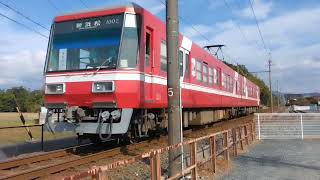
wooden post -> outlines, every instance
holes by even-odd
[[[102,174],[100,169],[98,170],[99,169],[95,169],[94,173],[92,175],[92,179],[95,180],[102,180],[103,179]]]
[[[151,156],[150,159],[151,176],[151,180],[160,180],[161,178],[161,167],[160,158],[160,154],[156,152],[156,153]]]
[[[197,157],[196,159],[197,151],[197,146],[196,142],[194,142],[190,144],[191,148],[190,146],[191,152],[191,165],[195,165],[196,166],[192,169],[191,174],[192,177],[191,178],[192,180],[196,180],[197,178],[197,159],[196,161]]]
[[[211,155],[211,157],[212,169],[215,174],[216,170],[216,141],[215,136],[211,137],[210,139]]]
[[[249,145],[248,135],[247,126],[246,124],[244,127],[244,133],[245,137],[246,145]]]
[[[241,150],[245,149],[243,147],[242,131],[241,128],[242,130],[242,128],[240,125],[238,129],[239,129],[239,138]]]
[[[232,130],[232,134],[233,148],[234,156],[237,156],[237,141],[236,130],[234,127]]]
[[[229,158],[229,148],[228,135],[228,131],[224,132],[226,133],[222,133],[224,134],[224,138],[223,142],[225,150],[225,154],[224,152],[225,156],[225,160],[227,160],[228,162]]]
[[[251,140],[254,141],[254,137],[255,133],[254,128],[254,123],[251,123],[251,133],[250,131],[251,136]]]

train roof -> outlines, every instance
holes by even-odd
[[[131,2],[129,3],[122,4],[110,6],[103,8],[94,8],[86,9],[78,11],[75,11],[59,15],[55,17],[54,22],[58,22],[86,18],[97,16],[106,15],[111,14],[107,12],[113,11],[124,12],[130,11],[128,12],[135,12],[138,10],[144,10],[144,8],[136,3]]]

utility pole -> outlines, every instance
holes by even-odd
[[[277,95],[278,93],[277,102],[277,106],[279,110],[280,104],[280,97],[279,86],[279,82],[277,79]]]
[[[273,113],[273,101],[272,86],[271,72],[272,60],[271,62],[271,57],[270,57],[271,55],[269,54],[269,59],[268,63],[269,71],[269,81],[270,95],[270,101],[271,113]]]
[[[167,42],[167,52],[168,58],[167,67],[168,71],[167,76],[168,100],[168,141],[169,145],[177,144],[182,142],[181,129],[182,123],[181,125],[180,102],[180,76],[178,56],[179,41],[178,18],[178,0],[166,0],[166,20]],[[169,150],[169,177],[181,172],[182,168],[182,155],[181,148],[177,148],[179,149]]]

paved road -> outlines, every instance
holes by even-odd
[[[256,145],[248,152],[237,157],[234,162],[234,169],[229,175],[222,178],[222,180],[293,180],[320,180],[320,140],[264,140],[263,142]]]

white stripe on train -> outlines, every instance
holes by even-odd
[[[130,81],[130,80],[135,81],[143,81],[147,83],[152,83],[162,85],[167,85],[167,79],[163,77],[148,74],[136,73],[130,73],[114,72],[111,74],[112,73],[98,74],[92,74],[70,75],[64,75],[46,76],[46,82],[47,84],[56,83],[75,82],[98,81],[119,81],[123,80]],[[256,101],[260,101],[259,99],[243,96],[219,90],[206,87],[194,84],[183,82],[181,86],[184,89],[192,90],[197,91],[213,94],[221,95],[230,97],[239,98]]]

